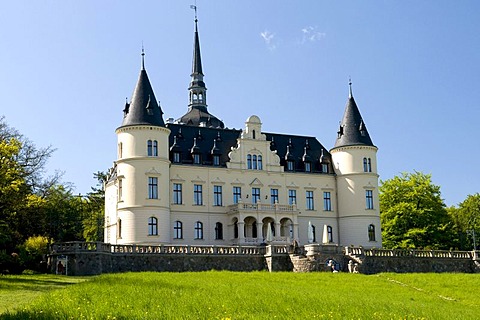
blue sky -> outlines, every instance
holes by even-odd
[[[480,190],[478,174],[480,101],[480,1],[349,1],[197,0],[202,59],[208,93],[209,111],[221,119],[231,128],[243,128],[247,117],[255,113],[262,119],[264,131],[316,136],[328,149],[333,146],[348,94],[348,78],[352,78],[354,96],[375,145],[379,147],[378,158],[380,178],[384,180],[404,172],[420,171],[432,174],[434,184],[440,185],[446,205],[455,205]],[[146,54],[146,69],[166,117],[178,118],[186,112],[191,67],[193,34],[193,0],[159,1],[59,1],[20,1],[3,1],[0,10],[0,77],[1,111],[7,122],[40,146],[51,145],[57,149],[48,165],[49,172],[64,170],[64,181],[74,183],[77,193],[87,193],[94,184],[93,172],[109,169],[116,157],[116,129],[121,123],[125,97],[130,98],[140,69],[140,54],[143,41]]]

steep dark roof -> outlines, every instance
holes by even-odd
[[[142,125],[165,126],[165,124],[162,117],[163,113],[157,102],[156,98],[149,80],[146,70],[142,67],[132,98],[130,103],[126,103],[124,111],[124,118],[121,126]]]
[[[374,146],[372,141],[367,130],[355,101],[351,92],[346,106],[343,118],[341,122],[334,148],[348,146],[359,145]]]
[[[177,124],[167,123],[167,126],[171,131],[169,139],[170,155],[170,160],[173,161],[173,152],[181,153],[181,164],[192,164],[193,160],[192,151],[201,155],[201,165],[213,165],[213,155],[220,155],[220,167],[226,167],[226,162],[229,161],[228,155],[232,147],[237,147],[237,140],[241,134],[241,130],[189,126]],[[329,173],[333,173],[333,169],[330,164],[331,155],[320,143],[315,137],[300,136],[270,133],[264,133],[270,143],[270,150],[276,150],[282,164],[286,169],[287,163],[285,158],[288,146],[291,158],[288,159],[294,161],[294,171],[304,172],[304,161],[305,149],[307,153],[307,161],[311,161],[312,172],[321,173],[321,167],[320,158],[323,150],[324,161],[329,167]]]
[[[228,154],[231,150],[231,147],[237,146],[237,138],[241,135],[241,130],[201,127],[197,127],[177,124],[167,123],[167,126],[171,131],[169,138],[170,160],[172,160],[173,152],[181,153],[181,164],[192,164],[192,149],[194,145],[194,141],[196,141],[196,146],[193,151],[201,155],[201,165],[213,165],[213,157],[212,153],[220,156],[220,165],[226,168],[226,162],[229,161]],[[214,150],[214,144],[216,147]]]
[[[196,107],[189,108],[188,112],[180,118],[176,120],[177,122],[185,124],[185,125],[199,127],[203,122],[207,127],[220,128],[224,128],[224,123],[216,117],[207,111],[206,107],[203,108],[195,106]]]
[[[321,166],[320,159],[323,149],[323,159],[325,164],[329,164],[329,172],[333,173],[333,168],[330,167],[330,162],[331,156],[327,149],[314,137],[308,136],[286,135],[288,134],[267,133],[263,132],[266,136],[268,141],[270,141],[270,150],[277,150],[277,154],[280,158],[280,162],[286,169],[287,165],[287,158],[294,161],[294,170],[302,173],[305,169],[304,160],[311,162],[312,172],[321,172]],[[289,153],[287,154],[287,148]]]

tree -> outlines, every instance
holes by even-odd
[[[450,220],[444,203],[441,198],[440,187],[433,184],[431,180],[431,175],[427,175],[420,172],[406,173],[385,181],[381,181],[380,192],[380,207],[382,228],[383,244],[384,248],[411,248],[450,249],[452,242],[450,228]]]
[[[87,196],[84,200],[84,205],[83,236],[86,241],[103,241],[104,235],[104,207],[105,199],[104,184],[107,178],[107,173],[99,171],[93,174],[97,180],[97,184]]]
[[[471,250],[473,247],[473,239],[474,233],[477,239],[479,235],[477,233],[480,229],[480,192],[473,195],[468,195],[464,201],[460,203],[458,208],[454,207],[448,208],[448,212],[452,221],[458,247],[463,250]]]

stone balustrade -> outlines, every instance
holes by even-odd
[[[474,259],[474,253],[466,251],[458,251],[436,250],[424,250],[402,249],[369,249],[350,247],[345,247],[345,254],[351,256],[379,257],[403,257],[426,258],[436,258],[459,259]]]
[[[292,205],[270,204],[265,204],[259,203],[255,204],[245,203],[240,203],[236,204],[230,205],[228,207],[228,211],[232,212],[247,211],[259,211],[276,212],[274,211],[283,212],[293,212],[297,211],[297,209],[296,205]]]
[[[120,245],[116,244],[114,245],[97,242],[68,242],[64,243],[52,244],[52,253],[59,254],[82,252],[99,252],[125,254],[178,254],[201,255],[264,255],[266,251],[265,246],[202,246],[180,245]],[[279,246],[282,252],[284,246]]]

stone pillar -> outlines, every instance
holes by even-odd
[[[280,222],[275,222],[275,235],[274,240],[279,239],[281,234],[281,226]]]
[[[238,227],[238,231],[239,241],[240,244],[244,244],[245,242],[245,234],[244,225],[245,225],[244,221],[238,221],[237,223]]]

